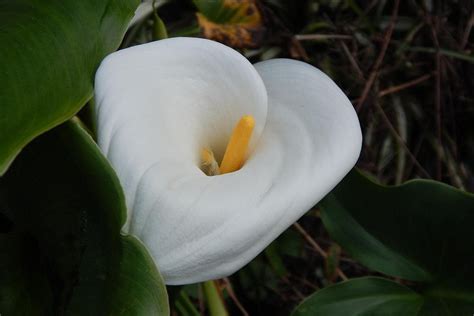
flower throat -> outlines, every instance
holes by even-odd
[[[248,115],[244,115],[239,121],[234,128],[232,134],[228,143],[222,160],[220,166],[218,164],[214,157],[213,153],[210,149],[204,148],[201,153],[202,167],[203,172],[210,176],[233,172],[239,170],[243,165],[255,124],[254,116]]]

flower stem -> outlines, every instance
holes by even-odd
[[[207,302],[209,308],[209,312],[211,316],[229,316],[226,309],[222,298],[219,291],[216,286],[215,281],[211,280],[212,281],[207,281],[203,283],[204,292]]]

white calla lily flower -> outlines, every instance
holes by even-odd
[[[252,65],[239,53],[217,42],[193,38],[174,38],[128,48],[109,55],[102,63],[96,75],[96,107],[98,144],[116,171],[125,191],[128,213],[126,231],[139,237],[149,249],[167,284],[186,284],[227,276],[248,263],[272,241],[326,195],[347,173],[357,161],[361,146],[361,130],[355,111],[346,96],[328,76],[306,63],[284,59],[269,60]],[[203,148],[211,150],[217,161],[221,160],[237,123],[243,117],[252,117],[253,130],[245,162],[238,171],[209,177],[201,169]]]

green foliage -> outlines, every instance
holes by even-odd
[[[156,14],[156,11],[154,11],[154,19],[153,38],[155,40],[159,40],[168,38],[168,36],[165,24],[164,23],[160,17]]]
[[[293,312],[292,316],[304,316],[323,315],[328,316],[341,315],[416,315],[417,310],[419,310],[423,302],[422,298],[418,294],[406,287],[391,281],[385,279],[373,277],[366,277],[343,282],[326,288],[317,292],[302,302]]]
[[[373,305],[383,310],[360,310],[361,315],[380,315],[389,311],[394,314],[413,315],[433,315],[434,311],[440,315],[469,315],[474,311],[474,241],[472,237],[472,227],[474,223],[474,196],[439,182],[424,180],[414,180],[398,187],[389,187],[378,185],[354,169],[322,202],[322,219],[331,236],[357,260],[374,270],[393,276],[416,281],[417,294],[404,295],[412,292],[385,281],[369,279],[353,280],[326,289],[317,293],[300,307],[299,311],[313,308],[327,311],[324,315],[359,314],[356,309],[349,313],[351,305],[354,309],[358,300],[366,301],[365,306]],[[401,296],[397,294],[386,303],[377,293],[384,293],[385,289],[406,294]],[[349,303],[331,305],[330,302],[342,297]],[[422,301],[422,307],[415,309],[415,302]]]
[[[438,182],[426,180],[412,180],[401,186],[389,187],[378,185],[354,169],[322,203],[322,219],[331,236],[358,260],[372,269],[390,275],[410,280],[470,287],[474,289],[474,272],[471,268],[474,264],[474,240],[472,236],[472,227],[474,223],[474,196],[470,194]]]
[[[206,298],[207,304],[209,311],[210,316],[227,316],[228,314],[222,298],[216,284],[213,280],[202,283],[203,287],[203,291]]]
[[[179,291],[179,295],[175,301],[174,303],[176,311],[177,311],[178,315],[183,316],[199,316],[200,314],[196,308],[193,304],[185,290],[184,288],[183,290]]]
[[[3,65],[0,74],[0,169],[0,175],[4,173],[15,157],[25,145],[37,136],[72,117],[91,97],[93,92],[93,78],[96,69],[103,57],[117,48],[125,31],[129,20],[138,4],[139,0],[74,0],[52,1],[30,0],[1,0],[0,6],[0,59]]]
[[[193,2],[197,8],[199,12],[206,16],[210,20],[216,23],[229,23],[237,14],[238,10],[234,8],[228,8],[225,4],[225,0],[213,0],[209,1],[205,0],[193,0]]]
[[[352,315],[364,316],[373,315],[415,315],[419,316],[448,315],[471,316],[474,309],[474,301],[473,296],[460,297],[447,292],[438,295],[420,294],[401,284],[386,279],[375,277],[366,277],[354,279],[330,286],[317,292],[306,299],[294,310],[292,316],[304,316],[323,315],[327,316]]]
[[[153,260],[148,254],[146,249],[139,240],[132,236],[122,236],[121,240],[122,246],[122,257],[120,263],[119,279],[116,285],[116,294],[113,296],[114,302],[111,306],[111,310],[110,315],[121,315],[125,316],[134,315],[151,315],[164,316],[170,314],[168,303],[168,295],[162,278]]]
[[[2,227],[0,234],[0,263],[2,271],[9,271],[0,275],[0,311],[6,315],[152,315],[165,315],[167,311],[167,296],[160,276],[153,262],[141,244],[131,237],[124,237],[119,233],[126,216],[124,197],[116,175],[91,138],[78,124],[68,122],[38,138],[25,148],[5,175],[0,180],[0,208]]]

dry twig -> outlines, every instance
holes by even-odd
[[[243,316],[248,316],[249,314],[238,299],[234,291],[231,283],[229,279],[227,277],[222,279],[225,284],[225,287],[229,296],[241,312]]]
[[[390,42],[394,27],[397,19],[400,0],[396,0],[394,6],[389,26],[388,26],[384,36],[381,50],[375,62],[371,72],[367,81],[365,85],[359,101],[356,106],[356,111],[358,112],[365,101],[374,82],[378,74],[378,71],[381,65],[387,49]]]
[[[431,74],[427,74],[402,84],[390,87],[379,92],[378,97],[383,97],[400,91],[414,86],[429,79],[434,75]]]
[[[294,223],[293,225],[298,231],[313,248],[325,259],[329,256],[327,254],[319,245],[306,231],[299,223]],[[347,276],[338,268],[336,268],[336,271],[340,278],[345,281],[348,280]]]
[[[298,35],[295,35],[296,40],[300,41],[313,40],[322,40],[333,39],[348,40],[352,39],[352,36],[348,35],[330,34],[302,34]]]

